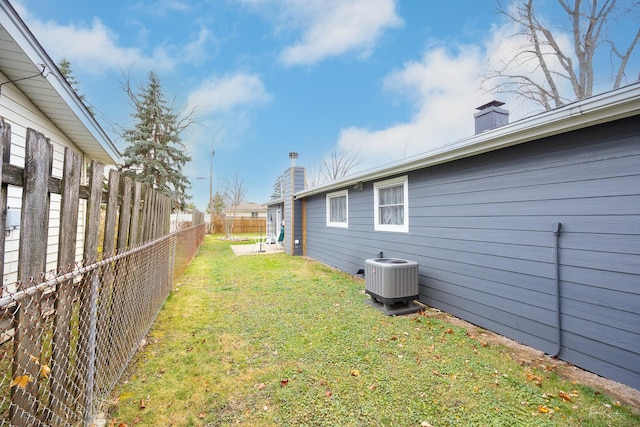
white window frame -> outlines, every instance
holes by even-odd
[[[401,232],[408,233],[409,231],[409,208],[408,185],[408,175],[374,183],[374,230],[377,231]],[[403,224],[379,224],[379,190],[386,188],[400,186],[398,185],[403,185],[403,214]]]
[[[344,190],[336,192],[326,194],[326,225],[329,227],[333,227],[348,228],[349,207],[348,194],[348,190]],[[332,222],[331,219],[330,203],[332,198],[337,198],[339,197],[345,197],[345,209],[346,209],[344,222]]]

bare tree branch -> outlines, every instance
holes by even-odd
[[[534,7],[534,0],[526,0],[522,3],[517,0],[505,5],[498,1],[498,12],[519,26],[520,30],[512,37],[525,37],[530,44],[522,46],[503,60],[485,77],[484,82],[493,82],[489,90],[501,93],[512,93],[538,103],[545,109],[549,109],[592,96],[596,79],[594,67],[595,58],[599,48],[606,44],[610,49],[611,64],[614,71],[612,75],[613,88],[618,88],[621,84],[632,54],[640,41],[640,19],[637,19],[640,2],[619,0],[557,0],[568,24],[566,28],[553,28],[540,17]],[[608,37],[606,29],[614,27],[616,17],[623,17],[631,21],[637,30],[626,49],[621,50],[615,43],[623,43]],[[561,42],[564,34],[571,35],[571,47],[567,48]],[[565,81],[571,85],[572,95],[563,95]],[[622,3],[630,6],[624,11]],[[620,63],[614,64],[615,57]]]
[[[328,182],[334,181],[347,175],[352,169],[356,167],[358,163],[357,158],[358,154],[349,155],[345,152],[339,151],[335,147],[331,152],[324,157],[318,166],[308,169],[305,176],[307,187],[313,187]]]
[[[228,238],[233,232],[233,226],[239,205],[243,202],[248,190],[245,184],[244,178],[236,171],[232,176],[225,179],[222,186],[222,196],[224,200],[224,205],[228,207],[227,212],[231,214],[226,216],[224,221],[225,231]]]
[[[607,43],[610,44],[612,53],[619,57],[621,61],[621,64],[616,75],[614,84],[614,88],[619,88],[621,84],[623,78],[625,74],[625,69],[632,53],[634,49],[640,41],[640,28],[639,28],[633,40],[630,44],[625,53],[621,54],[616,47],[615,44],[608,40],[607,39]]]

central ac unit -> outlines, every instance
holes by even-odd
[[[384,305],[387,310],[391,305],[401,302],[406,304],[418,298],[419,294],[418,273],[418,262],[394,258],[376,258],[366,260],[365,279],[366,285],[365,292],[370,295],[372,299]]]

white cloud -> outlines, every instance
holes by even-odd
[[[240,3],[255,10],[262,11],[270,18],[276,21],[276,33],[299,34],[298,40],[284,49],[281,53],[279,59],[285,66],[309,65],[317,63],[327,58],[352,53],[365,57],[369,55],[386,30],[403,26],[403,21],[396,13],[394,0],[236,0]]]
[[[370,130],[353,127],[342,130],[338,140],[338,148],[349,153],[358,153],[359,167],[368,167],[386,161],[394,161],[436,148],[456,140],[473,132],[473,116],[474,108],[488,101],[480,88],[481,77],[479,72],[482,56],[478,47],[462,46],[454,54],[443,47],[439,47],[427,51],[420,60],[407,63],[404,67],[388,76],[383,83],[386,89],[411,99],[414,104],[415,112],[409,121],[380,130]]]
[[[205,27],[201,27],[200,31],[197,36],[192,42],[180,49],[183,60],[192,64],[198,64],[204,61],[209,56],[212,44],[215,40],[215,38],[211,31]]]
[[[180,62],[196,63],[209,55],[210,50],[215,38],[207,28],[203,27],[193,34],[192,41],[183,46],[177,45],[162,44],[148,50],[152,53],[145,53],[142,48],[125,46],[120,40],[120,35],[113,31],[98,18],[94,18],[90,24],[82,23],[74,23],[63,25],[53,21],[42,21],[32,16],[24,6],[18,5],[18,11],[55,61],[65,58],[71,62],[75,72],[82,71],[95,75],[106,75],[114,71],[134,69],[141,70],[155,69],[160,71],[173,69]],[[167,0],[164,5],[173,10],[186,11],[190,4],[177,1]],[[142,27],[139,33],[143,33],[147,30]]]
[[[395,12],[395,5],[393,0],[338,0],[332,1],[320,0],[307,2],[308,6],[297,10],[297,21],[305,27],[304,31],[299,41],[282,52],[280,58],[285,65],[307,65],[316,63],[328,57],[336,56],[354,51],[366,57],[371,51],[386,29],[400,26],[402,22]]]
[[[227,112],[232,109],[255,106],[267,103],[271,99],[271,95],[267,92],[260,77],[254,74],[244,73],[238,73],[219,77],[215,76],[203,81],[198,88],[189,94],[187,103],[190,108],[195,108],[199,114],[208,114],[220,112]]]
[[[51,21],[43,22],[36,19],[27,19],[28,25],[38,39],[43,41],[54,60],[66,58],[72,63],[75,70],[81,69],[99,75],[115,70],[134,68],[145,68],[164,69],[171,68],[176,61],[161,47],[156,49],[152,56],[145,55],[140,49],[120,46],[118,36],[96,17],[90,25],[61,25]]]

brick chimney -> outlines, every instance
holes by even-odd
[[[475,124],[475,133],[476,135],[489,130],[508,124],[508,120],[509,114],[508,110],[500,108],[505,103],[494,100],[477,108],[479,111],[474,114]]]

